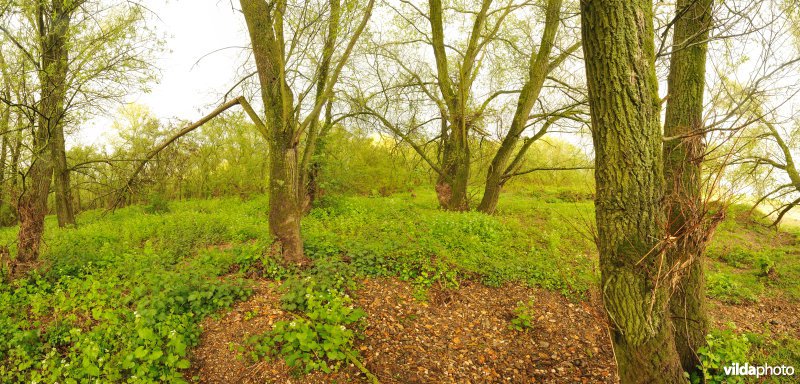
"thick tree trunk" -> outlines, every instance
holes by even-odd
[[[470,150],[468,140],[469,128],[463,118],[458,118],[450,123],[447,136],[442,138],[443,144],[441,167],[442,172],[439,176],[435,187],[441,208],[453,211],[465,211],[469,209],[467,190],[470,173]]]
[[[621,383],[686,383],[674,342],[668,314],[669,286],[663,279],[664,256],[662,242],[665,236],[662,200],[664,190],[659,119],[659,103],[655,65],[652,2],[645,0],[588,0],[581,2],[582,28],[595,154],[597,240],[600,256],[601,280],[604,303],[612,327],[611,332]]]
[[[291,138],[283,135],[276,135],[270,144],[271,161],[270,168],[270,202],[269,225],[272,235],[280,245],[284,260],[293,264],[305,264],[311,261],[304,256],[300,228],[300,223],[302,215],[301,197],[305,195],[304,191],[300,188],[300,174],[298,164],[298,152],[296,144],[291,143]]]
[[[676,20],[674,24],[673,41],[668,80],[668,95],[664,128],[665,136],[670,137],[664,144],[664,164],[666,188],[665,198],[669,235],[676,239],[674,246],[667,250],[669,265],[675,266],[674,292],[670,304],[676,347],[681,359],[683,369],[689,372],[697,372],[700,363],[696,350],[704,344],[708,326],[705,301],[705,280],[702,254],[704,250],[709,228],[704,222],[705,210],[703,203],[701,180],[701,167],[705,150],[702,118],[708,36],[711,25],[712,0],[679,0],[676,5]]]
[[[478,207],[479,211],[487,214],[491,214],[495,213],[499,200],[500,194],[505,183],[502,172],[498,172],[493,168],[495,161],[493,163],[490,167],[484,189],[484,193],[481,201]],[[497,166],[501,167],[503,166],[498,164]]]
[[[47,198],[50,186],[53,167],[50,161],[47,148],[37,151],[43,156],[32,163],[24,188],[17,207],[17,214],[19,222],[17,264],[29,264],[34,262],[38,259],[40,246],[44,228],[44,219],[47,213]]]
[[[268,136],[271,160],[269,188],[270,192],[269,223],[270,231],[285,262],[292,264],[307,264],[311,261],[304,255],[300,229],[300,222],[302,215],[301,199],[305,198],[305,192],[301,187],[301,174],[299,165],[297,129],[298,125],[293,116],[294,102],[292,91],[286,82],[282,41],[282,36],[275,36],[275,30],[282,30],[283,18],[281,5],[270,6],[265,2],[257,0],[241,0],[242,9],[249,31],[261,89],[261,93],[265,108],[265,126],[269,129]]]
[[[66,77],[68,61],[66,45],[71,16],[65,11],[63,2],[54,1],[51,9],[46,9],[45,5],[40,3],[37,10],[39,24],[42,58],[39,78],[41,89],[41,101],[39,107],[39,116],[34,139],[32,164],[18,206],[19,225],[17,262],[24,263],[35,261],[38,257],[40,244],[44,229],[44,219],[47,212],[47,199],[53,174],[54,164],[51,150],[53,135],[63,123],[64,113],[64,101],[66,93]]]

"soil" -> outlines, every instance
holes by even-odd
[[[767,331],[774,334],[786,334],[796,338],[800,338],[800,303],[777,297],[763,297],[756,303],[737,305],[723,303],[712,299],[711,311],[717,327],[721,328],[732,322],[738,329],[749,332],[763,333]]]
[[[357,305],[367,311],[367,328],[363,331],[365,338],[357,343],[365,366],[383,383],[431,383],[501,382],[524,383],[586,383],[615,382],[615,369],[605,320],[598,306],[589,302],[573,302],[558,294],[538,289],[509,285],[499,288],[490,288],[477,283],[466,282],[458,290],[430,288],[427,301],[414,298],[414,288],[407,283],[388,278],[364,280],[353,296]],[[315,373],[300,377],[294,376],[282,361],[252,363],[240,353],[240,347],[249,336],[269,330],[274,322],[291,316],[280,309],[278,285],[263,281],[255,289],[254,295],[217,319],[209,318],[203,324],[203,336],[192,357],[192,368],[185,376],[195,383],[352,383],[367,382],[365,375],[352,364],[332,374]],[[535,316],[532,329],[523,332],[508,328],[518,302],[528,302],[532,297]]]
[[[367,326],[356,346],[367,369],[383,383],[617,383],[613,353],[608,335],[608,326],[597,294],[587,301],[576,302],[550,291],[513,285],[493,289],[468,280],[458,289],[430,288],[425,301],[415,298],[413,285],[391,278],[365,279],[353,295],[357,305],[367,311]],[[186,375],[190,381],[198,383],[365,383],[369,381],[358,368],[350,364],[331,374],[317,373],[302,376],[294,375],[281,359],[252,363],[240,350],[248,336],[268,331],[276,321],[292,317],[279,308],[280,291],[276,282],[260,281],[253,296],[217,318],[205,319],[200,345],[192,352],[192,367]],[[741,329],[763,331],[767,325],[773,332],[800,335],[798,303],[776,299],[766,299],[760,304],[734,306],[712,302],[712,315],[718,325],[733,322]],[[532,298],[535,316],[532,329],[522,332],[508,328],[518,302],[528,302]]]

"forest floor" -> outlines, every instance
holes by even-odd
[[[608,334],[608,324],[596,294],[589,300],[576,303],[549,291],[510,284],[499,288],[489,288],[479,284],[467,284],[458,289],[431,289],[429,301],[415,299],[411,284],[394,279],[365,279],[355,295],[358,306],[366,310],[369,325],[357,346],[364,356],[364,363],[382,383],[472,383],[495,382],[526,383],[617,383],[613,353]],[[187,372],[187,379],[199,383],[353,383],[368,382],[360,370],[351,364],[334,374],[316,373],[299,376],[281,361],[249,361],[239,352],[248,337],[270,328],[277,320],[291,318],[279,305],[279,284],[263,281],[248,300],[238,303],[222,317],[208,319],[202,323],[204,332],[192,358],[192,369]],[[737,329],[757,334],[762,332],[800,340],[800,302],[766,297],[757,304],[727,304],[711,299],[711,315],[717,328],[724,328],[734,324]],[[519,332],[508,327],[516,302],[535,301],[536,317],[530,330]],[[793,357],[796,364],[799,351],[795,348]]]
[[[574,303],[555,293],[511,284],[498,288],[489,288],[477,283],[466,284],[457,289],[431,289],[428,300],[422,301],[415,298],[410,284],[390,278],[364,280],[355,295],[357,305],[367,312],[368,326],[357,346],[364,357],[364,363],[382,383],[444,383],[513,382],[588,383],[613,382],[615,369],[605,322],[599,308],[587,301]],[[196,381],[206,383],[347,383],[364,381],[361,371],[352,365],[332,374],[317,373],[301,377],[292,374],[285,364],[273,362],[252,363],[238,355],[237,348],[229,348],[230,344],[239,344],[250,336],[270,327],[275,320],[286,318],[287,314],[277,306],[279,296],[275,287],[265,282],[250,300],[236,305],[229,313],[218,319],[209,319],[203,323],[204,334],[193,358]],[[522,332],[508,328],[509,321],[514,317],[512,310],[518,302],[534,298],[537,316],[531,329]],[[257,311],[259,315],[246,319],[245,313]]]
[[[59,230],[49,217],[44,256],[48,266],[40,273],[0,288],[0,382],[84,380],[94,378],[112,382],[135,378],[135,382],[254,383],[369,383],[365,370],[383,383],[463,383],[468,382],[615,383],[614,358],[597,288],[597,258],[591,240],[592,205],[586,193],[556,190],[504,195],[498,216],[437,211],[433,194],[427,191],[383,197],[340,197],[327,199],[302,222],[306,253],[315,260],[315,269],[300,276],[275,265],[267,252],[265,200],[218,199],[170,203],[168,207],[133,206],[105,216],[100,212],[83,212],[77,229]],[[708,250],[707,280],[715,346],[703,355],[800,367],[800,250],[797,232],[769,229],[740,207],[731,207]],[[310,325],[319,343],[286,349],[295,322]],[[298,356],[339,368],[327,374],[299,363]],[[14,230],[0,231],[0,242],[13,243]],[[336,353],[340,349],[353,354],[361,368]],[[796,378],[768,378],[766,382],[796,382]],[[320,312],[310,302],[322,296]],[[345,334],[328,332],[339,325]]]

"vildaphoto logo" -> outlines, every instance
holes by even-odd
[[[724,373],[729,376],[754,376],[758,378],[762,376],[794,376],[795,372],[795,368],[792,366],[786,366],[782,365],[778,366],[770,366],[766,364],[758,366],[754,366],[747,363],[742,364],[734,363],[732,365],[723,367]]]

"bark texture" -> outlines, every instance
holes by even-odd
[[[53,135],[63,123],[64,111],[64,100],[66,96],[66,78],[68,61],[67,52],[67,36],[70,24],[70,13],[63,1],[52,1],[52,8],[48,8],[42,2],[37,5],[37,21],[40,33],[41,65],[39,76],[41,91],[41,99],[39,107],[39,114],[33,142],[33,158],[18,205],[18,215],[20,223],[18,238],[18,251],[17,262],[22,263],[34,262],[38,257],[40,244],[44,228],[44,218],[47,212],[47,199],[53,174],[54,164],[51,150]]]
[[[62,227],[75,224],[75,218],[70,180],[70,173],[66,157],[64,126],[63,121],[59,121],[52,129],[50,144],[51,156],[53,160],[53,172],[56,212],[59,226]]]
[[[664,186],[659,109],[655,63],[652,2],[644,0],[586,0],[581,3],[582,29],[595,155],[597,243],[600,255],[601,281],[604,304],[612,326],[611,333],[621,383],[686,383],[674,342],[668,314],[669,286],[661,279],[664,260],[662,241],[665,237],[663,201]]]
[[[679,0],[676,5],[676,19],[674,25],[672,50],[668,80],[668,95],[664,128],[664,133],[669,139],[664,144],[664,165],[666,188],[665,198],[669,235],[676,240],[674,245],[667,250],[668,260],[675,274],[672,280],[674,290],[670,304],[671,314],[675,330],[674,337],[683,368],[688,372],[698,372],[699,359],[696,350],[704,344],[709,322],[706,312],[704,262],[702,257],[711,227],[706,224],[706,209],[703,203],[701,179],[702,175],[702,164],[705,147],[702,121],[707,49],[707,42],[711,25],[712,0]]]
[[[269,196],[270,196],[269,223],[270,231],[276,242],[285,261],[294,264],[305,264],[310,261],[304,256],[302,240],[300,234],[301,198],[304,194],[300,187],[301,177],[298,164],[298,143],[294,136],[298,127],[293,112],[293,94],[285,78],[282,21],[285,3],[256,0],[241,0],[242,9],[250,35],[259,78],[262,98],[265,108],[265,118],[264,123],[268,130],[269,151],[271,160],[270,167]]]

